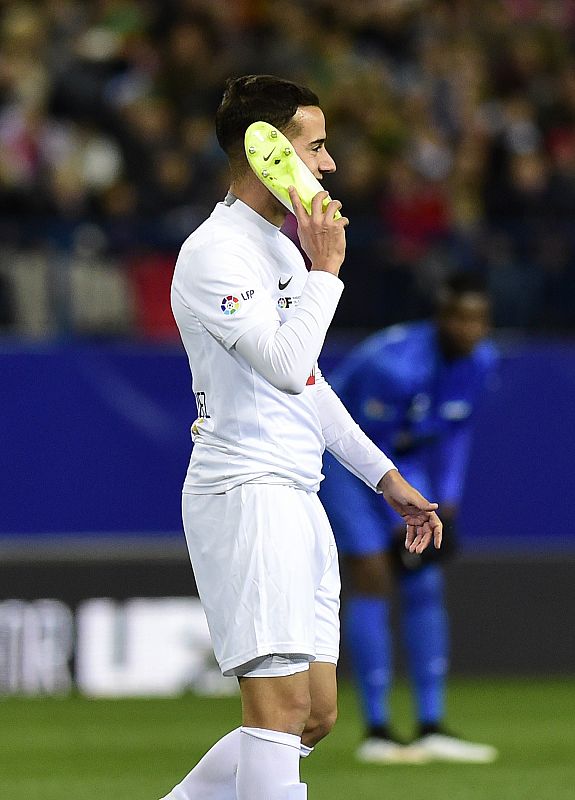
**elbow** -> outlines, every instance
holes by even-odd
[[[299,395],[304,391],[307,378],[296,374],[284,374],[273,377],[275,378],[270,381],[275,388],[287,394],[294,395]]]
[[[283,390],[286,394],[289,394],[295,396],[301,394],[305,388],[305,384],[301,385],[300,384],[296,385],[286,386]]]
[[[298,395],[302,393],[305,388],[305,382],[297,381],[287,381],[285,380],[276,385],[276,388],[285,393],[291,395]]]

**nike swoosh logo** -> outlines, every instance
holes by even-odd
[[[265,161],[269,160],[269,159],[274,152],[275,150],[275,146],[270,153],[266,156],[263,157],[264,162]]]
[[[282,291],[286,288],[292,279],[293,275],[284,283],[282,283],[281,278],[279,279],[278,284],[279,290]]]

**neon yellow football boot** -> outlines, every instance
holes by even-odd
[[[247,160],[257,177],[288,210],[293,211],[287,187],[294,185],[307,212],[311,214],[311,202],[313,197],[324,188],[297,154],[292,144],[283,133],[267,122],[260,121],[250,124],[246,131],[244,141]],[[332,198],[328,196],[322,203],[324,210]],[[334,220],[341,217],[340,211],[335,211]]]

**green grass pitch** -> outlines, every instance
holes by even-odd
[[[39,699],[5,698],[0,703],[1,726],[0,747],[0,797],[14,800],[156,800],[186,773],[193,763],[216,739],[239,723],[239,702],[237,698],[208,699],[187,695],[178,699],[126,700],[91,700],[79,697]],[[348,685],[341,686],[340,719],[333,733],[302,766],[303,779],[308,783],[310,800],[396,800],[571,800],[575,795],[575,680],[476,680],[452,680],[449,697],[449,721],[452,728],[480,741],[490,742],[501,749],[500,759],[493,765],[477,766],[434,763],[421,766],[361,766],[354,762],[353,752],[362,732],[354,694]],[[408,692],[400,685],[393,696],[398,730],[408,735],[412,721]]]

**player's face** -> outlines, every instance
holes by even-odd
[[[317,179],[321,180],[324,173],[330,173],[336,170],[336,164],[325,147],[326,135],[324,115],[320,108],[313,106],[299,107],[293,119],[298,125],[295,133],[289,132],[288,136],[299,156]]]
[[[489,334],[491,325],[489,300],[482,294],[469,292],[454,299],[440,312],[438,322],[441,339],[447,354],[455,357],[469,355],[480,341]]]

